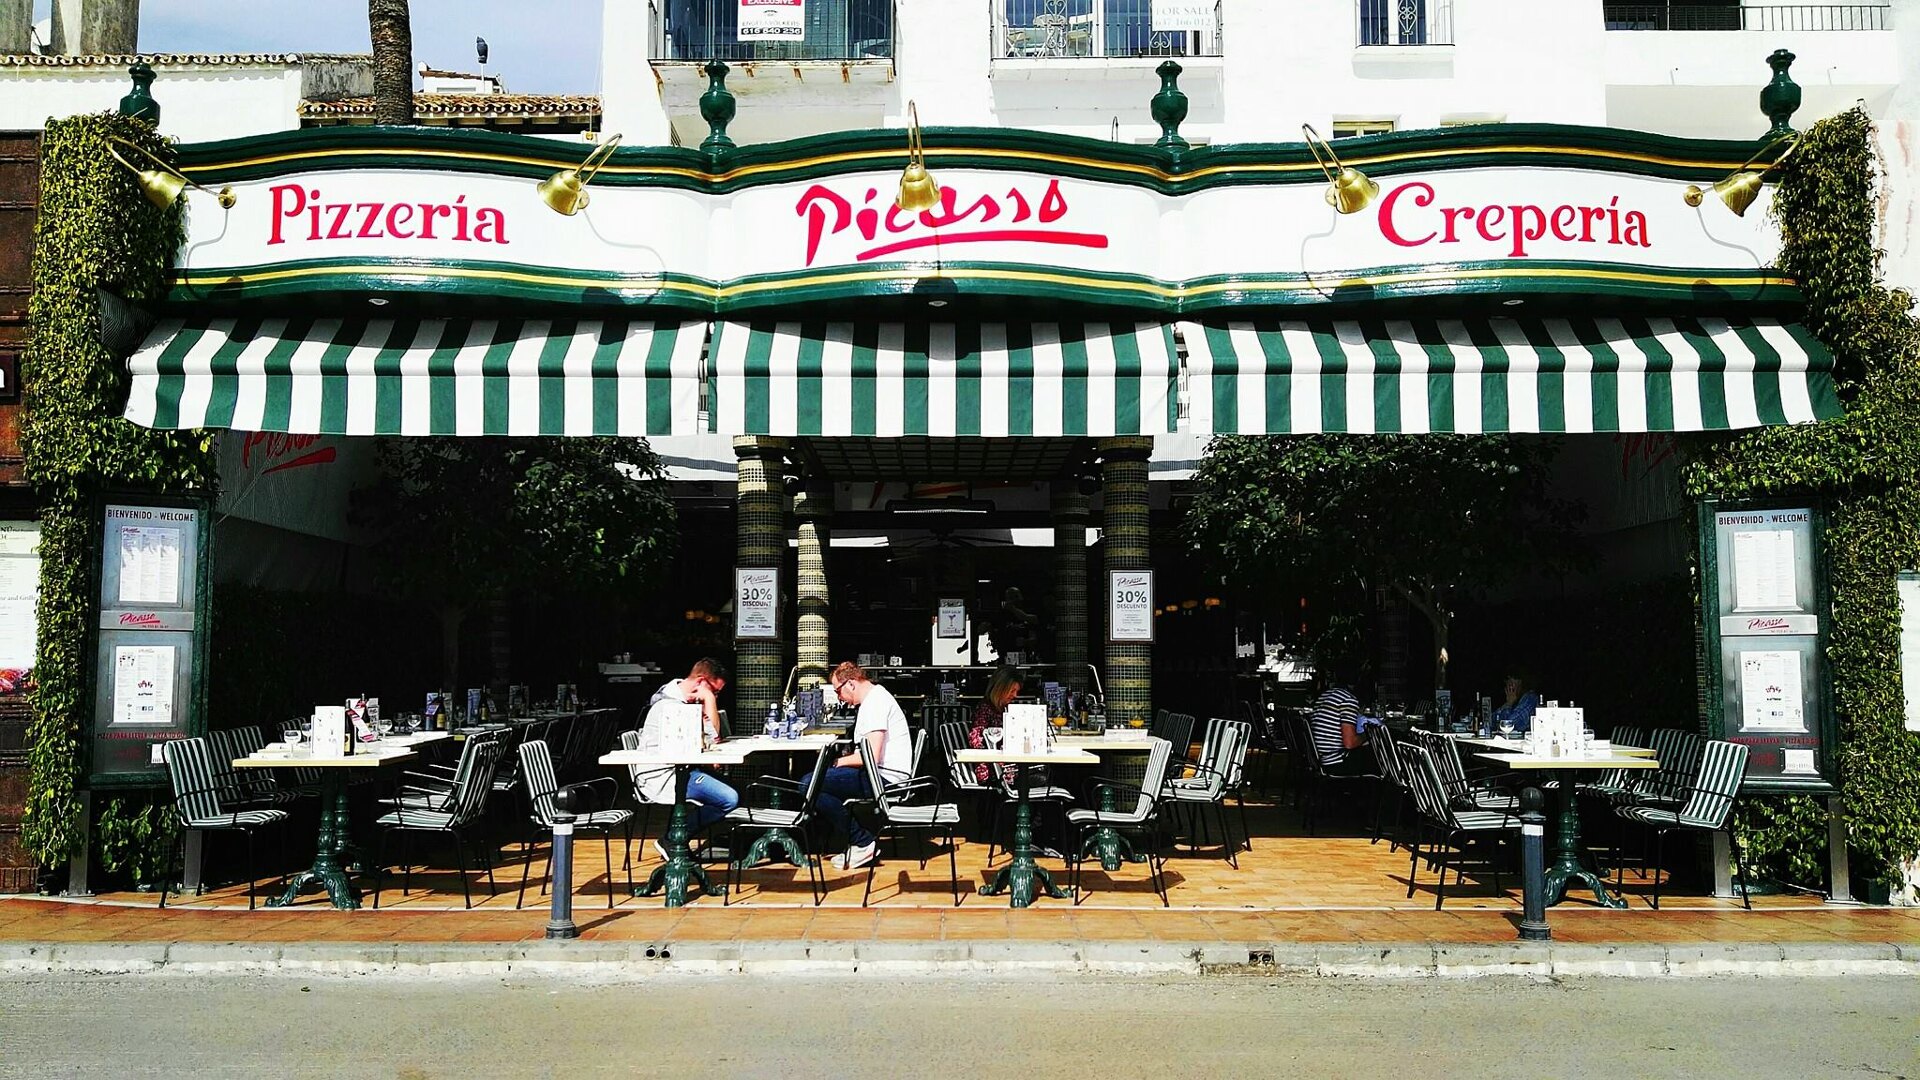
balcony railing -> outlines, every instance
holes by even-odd
[[[808,0],[803,6],[799,38],[739,39],[739,0],[653,0],[656,32],[650,48],[652,60],[702,62],[713,58],[728,61],[837,61],[887,59],[893,57],[895,24],[894,0]]]
[[[1890,4],[1813,5],[1690,5],[1638,4],[1632,5],[1606,4],[1603,10],[1607,30],[1707,31],[1771,31],[1775,32],[1889,30],[1893,27]]]
[[[1356,46],[1412,46],[1453,44],[1451,17],[1452,0],[1356,0]]]
[[[994,0],[994,56],[1005,58],[1126,58],[1222,56],[1221,8],[1219,2],[1177,6],[1200,10],[1205,29],[1155,29],[1152,0]]]

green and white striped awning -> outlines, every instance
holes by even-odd
[[[1175,427],[1177,365],[1170,327],[1160,323],[875,323],[797,322],[724,322],[716,325],[710,365],[712,430],[725,434],[901,437],[1105,436],[1170,433]]]
[[[1731,429],[1808,422],[1839,415],[1830,354],[1803,326],[1776,321],[1680,318],[1496,319],[1470,320],[1280,320],[1179,324],[1186,344],[1188,431],[1220,434],[1491,432],[1644,432]]]
[[[207,428],[350,435],[677,435],[698,433],[702,352],[707,324],[617,320],[309,319],[176,320],[160,325],[128,362],[133,381],[125,418],[144,426],[165,429]]]

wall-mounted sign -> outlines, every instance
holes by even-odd
[[[201,733],[206,622],[204,615],[207,556],[205,538],[206,505],[198,500],[158,500],[109,504],[102,509],[100,544],[101,575],[95,647],[90,780],[97,786],[153,783],[165,777],[153,748],[159,743]]]
[[[1109,597],[1108,640],[1114,642],[1152,642],[1154,638],[1154,607],[1153,570],[1114,570],[1109,572]]]
[[[1905,728],[1909,731],[1920,731],[1920,574],[1904,572],[1899,575],[1897,584],[1901,615],[1901,666],[1905,700]]]
[[[736,568],[735,613],[735,638],[745,640],[769,640],[779,638],[779,571],[775,568]]]
[[[1216,19],[1218,12],[1217,0],[1152,0],[1151,17],[1152,32],[1183,31],[1207,32],[1216,29]]]
[[[803,41],[805,32],[805,0],[738,0],[737,38],[741,41],[768,40]]]
[[[35,664],[40,529],[37,523],[25,521],[0,521],[0,670],[26,671]],[[0,694],[14,692],[19,688],[0,685]]]
[[[939,600],[936,619],[936,639],[965,639],[967,635],[966,620],[966,608],[964,599],[952,598],[943,598]]]
[[[20,354],[15,348],[0,348],[0,403],[16,403],[20,398],[19,366]]]
[[[1333,288],[1369,288],[1375,298],[1460,290],[1596,287],[1688,298],[1705,288],[1760,290],[1771,282],[1780,238],[1761,204],[1743,217],[1684,205],[1676,178],[1643,174],[1645,157],[1618,170],[1581,135],[1527,130],[1507,146],[1461,147],[1456,155],[1411,145],[1398,173],[1378,168],[1381,196],[1364,212],[1338,217],[1324,204],[1324,181],[1310,163],[1269,163],[1256,154],[1162,178],[1152,167],[1097,160],[1112,151],[1053,140],[1009,168],[966,166],[967,159],[1012,161],[1022,133],[980,133],[979,144],[936,147],[941,205],[916,215],[892,206],[900,163],[854,152],[835,165],[826,139],[807,151],[826,163],[793,180],[774,162],[722,187],[664,149],[645,159],[622,157],[596,179],[592,203],[572,222],[557,222],[527,177],[489,173],[484,154],[453,172],[444,159],[393,149],[391,166],[363,167],[337,152],[339,136],[276,137],[269,165],[233,166],[237,205],[226,211],[196,190],[176,276],[182,298],[377,288],[533,295],[552,302],[653,300],[724,311],[834,294],[891,294],[934,262],[966,272],[967,289],[991,293],[1052,289],[1136,308],[1193,312],[1242,303],[1322,303]],[[216,158],[198,152],[195,177],[226,184]],[[752,5],[757,18],[792,17],[797,5]],[[1645,152],[1709,154],[1704,146],[1658,144]],[[1745,144],[1707,161],[1745,156]],[[1024,164],[1059,154],[1058,167]],[[223,158],[246,153],[222,143]]]

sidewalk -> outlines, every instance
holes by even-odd
[[[99,902],[0,898],[0,972],[255,972],[296,970],[380,973],[492,974],[557,970],[613,976],[682,972],[784,971],[1035,971],[1373,974],[1383,976],[1518,974],[1531,976],[1762,974],[1920,974],[1920,910],[1817,907],[1747,911],[1617,911],[1563,906],[1551,912],[1552,943],[1519,943],[1511,913],[1482,910],[1435,912],[1360,910],[1137,910],[1048,907],[1016,911],[985,905],[951,910],[763,908],[576,908],[580,940],[546,942],[544,909],[479,911],[167,910]]]

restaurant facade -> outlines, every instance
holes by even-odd
[[[477,130],[309,129],[181,145],[186,231],[157,322],[128,358],[125,420],[156,430],[223,430],[230,456],[282,465],[379,437],[639,435],[651,440],[689,494],[700,488],[731,500],[732,550],[709,561],[726,570],[738,676],[735,709],[751,717],[856,651],[882,667],[977,663],[1006,580],[1047,578],[1052,633],[1043,657],[1060,682],[1105,694],[1109,716],[1144,720],[1164,697],[1153,683],[1156,618],[1185,597],[1157,591],[1152,516],[1211,436],[1328,433],[1413,437],[1427,432],[1633,437],[1811,423],[1839,416],[1830,351],[1800,321],[1801,294],[1775,267],[1781,240],[1760,185],[1750,206],[1722,204],[1721,185],[1792,128],[1803,93],[1773,58],[1773,96],[1751,107],[1769,72],[1754,50],[1741,138],[1550,122],[1518,110],[1328,141],[1231,140],[1243,85],[1220,53],[1243,4],[1175,15],[1134,56],[996,46],[989,75],[997,105],[1086,77],[1082,60],[1132,96],[1112,131],[954,124],[964,93],[910,99],[906,13],[896,55],[737,57],[734,66],[661,55],[657,111],[644,95],[615,98],[592,145]],[[1811,521],[1784,507],[1731,508],[1705,529],[1726,553],[1720,637],[1765,631],[1800,665],[1802,740],[1756,724],[1774,781],[1831,791],[1831,704],[1819,668],[1823,591]],[[132,719],[104,696],[94,711],[92,774],[110,784],[152,774],[144,744],[199,731],[207,720],[182,707],[165,724]],[[927,537],[922,586],[879,607],[895,613],[858,636],[839,622],[873,621],[875,606],[842,602],[861,582],[860,541]],[[191,589],[162,596],[117,588],[114,615],[152,615],[113,633],[193,633]],[[1362,29],[1355,60],[1461,64],[1450,43]],[[1051,550],[1041,561],[942,566],[984,542],[978,527],[956,514],[1025,534]],[[732,136],[872,112],[871,123],[749,143]],[[807,75],[837,63],[846,70],[819,108],[793,110]],[[990,12],[992,40],[1005,44],[1029,16],[1010,2]],[[198,682],[194,645],[167,653],[182,686]],[[1741,716],[1746,691],[1736,675],[1721,706]],[[676,39],[662,23],[647,27],[657,53]],[[1773,533],[1799,537],[1783,563]],[[630,116],[634,131],[616,141],[613,125]]]

